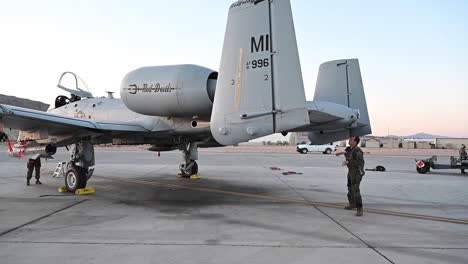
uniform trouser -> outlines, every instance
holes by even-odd
[[[460,161],[468,160],[468,157],[466,156],[460,156]],[[461,173],[465,173],[465,169],[461,169]]]
[[[349,169],[348,174],[348,180],[347,184],[348,190],[348,195],[347,193],[349,203],[350,205],[354,205],[358,208],[362,208],[362,200],[360,192],[360,184],[362,177],[360,175],[358,170]]]
[[[33,171],[35,168],[35,176],[36,180],[39,180],[40,176],[40,172],[41,164],[40,159],[34,160],[35,159],[30,159],[27,163],[28,172],[27,173],[27,178],[29,181],[32,177]]]

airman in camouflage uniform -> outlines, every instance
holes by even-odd
[[[31,178],[32,178],[33,170],[35,170],[36,185],[37,184],[42,184],[39,179],[41,179],[40,178],[41,158],[39,157],[35,159],[29,159],[27,163],[28,172],[27,173],[27,184],[29,187]]]
[[[344,208],[350,210],[357,208],[357,216],[363,216],[362,204],[362,200],[360,192],[360,183],[364,174],[364,162],[363,153],[361,149],[357,146],[360,141],[359,137],[353,137],[349,139],[349,144],[350,146],[346,148],[345,152],[336,153],[337,157],[338,155],[344,154],[346,159],[342,164],[348,167],[347,183],[348,191],[348,195],[347,193],[349,204]]]
[[[468,160],[468,155],[466,151],[466,148],[464,144],[462,144],[459,150],[460,160],[460,161],[467,160]],[[466,173],[464,169],[461,169],[461,173],[463,174],[467,174]]]

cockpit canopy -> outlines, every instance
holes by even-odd
[[[59,88],[70,93],[70,99],[66,96],[62,95],[57,96],[56,100],[55,101],[55,108],[58,108],[70,103],[74,102],[79,101],[83,98],[93,98],[93,96],[89,90],[85,82],[76,74],[72,72],[64,72],[60,77],[57,86]],[[75,88],[74,89],[70,88],[67,87],[62,84],[63,79],[64,81],[64,76],[68,76],[66,75],[72,75],[75,84]],[[82,87],[86,87],[83,89],[79,87],[79,83]]]

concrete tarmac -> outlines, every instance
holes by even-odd
[[[181,156],[178,152],[161,153],[161,157],[146,151],[127,151],[112,149],[97,149],[96,154],[96,171],[88,186],[96,188],[96,194],[82,196],[58,193],[57,188],[64,185],[64,179],[51,178],[57,162],[69,158],[66,152],[58,152],[55,160],[43,161],[42,178],[43,185],[25,186],[26,160],[8,158],[5,152],[0,153],[0,263],[167,263],[424,263],[468,263],[468,177],[454,170],[437,171],[424,175],[416,173],[414,156],[366,156],[366,169],[381,165],[387,168],[386,172],[367,172],[360,187],[366,210],[363,217],[356,217],[355,212],[341,209],[346,203],[346,168],[341,167],[342,158],[333,155],[313,154],[218,153],[203,150],[199,156],[200,180],[180,179],[176,177]],[[282,175],[286,171],[292,171],[300,174]],[[271,170],[277,166],[282,170]]]

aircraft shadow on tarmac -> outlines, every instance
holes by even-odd
[[[243,204],[247,201],[250,203],[257,203],[269,204],[277,202],[260,199],[254,199],[239,196],[243,194],[249,194],[265,196],[272,196],[281,191],[287,191],[285,187],[280,188],[276,185],[266,184],[259,185],[248,184],[218,179],[210,179],[204,178],[200,181],[196,180],[182,179],[172,179],[163,174],[162,177],[151,177],[128,179],[116,180],[98,176],[93,183],[97,190],[96,196],[111,199],[116,199],[120,203],[135,206],[144,205],[151,206],[151,203],[168,205],[170,209],[177,211],[179,207],[183,208],[190,207],[198,207],[228,204]],[[108,184],[110,179],[113,184]]]
[[[157,186],[134,183],[123,181],[114,181],[111,185],[106,177],[96,176],[93,186],[99,191],[89,198],[103,199],[116,205],[130,206],[136,208],[152,209],[159,213],[157,218],[172,220],[215,220],[227,225],[242,226],[304,237],[311,237],[334,243],[340,243],[343,239],[342,235],[329,234],[317,229],[306,230],[302,227],[288,224],[270,223],[263,220],[256,221],[257,217],[249,219],[221,213],[199,212],[203,207],[218,206],[222,205],[239,207],[248,206],[252,212],[259,210],[264,211],[274,210],[277,214],[279,210],[296,211],[289,206],[297,206],[302,209],[304,205],[292,205],[285,207],[286,202],[252,198],[213,192],[162,186]],[[175,185],[213,190],[219,190],[242,194],[251,194],[265,196],[275,195],[279,196],[278,191],[283,192],[289,190],[285,187],[280,187],[266,184],[262,185],[246,185],[218,179],[203,179],[203,181],[194,181],[182,179],[168,180],[168,178],[160,179],[152,177],[130,179],[152,183],[171,184]],[[216,239],[210,239],[205,243],[215,245],[223,242]],[[310,210],[316,215],[316,210],[311,205]]]

